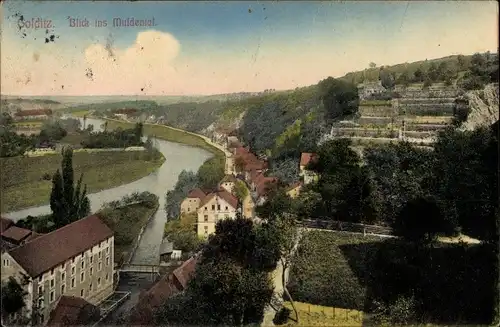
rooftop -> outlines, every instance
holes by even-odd
[[[67,225],[52,232],[45,234],[9,251],[9,253],[17,263],[21,265],[32,278],[36,278],[40,275],[90,248],[112,236],[113,232],[109,227],[104,224],[98,216],[92,215]]]
[[[235,209],[237,208],[238,204],[238,200],[235,196],[223,189],[218,190],[208,194],[201,202],[200,204],[200,208],[211,200],[215,197],[220,197]]]
[[[28,229],[21,228],[16,226],[12,226],[1,233],[2,238],[6,238],[18,242],[23,240],[32,234],[32,231]]]

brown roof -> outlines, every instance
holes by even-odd
[[[182,287],[183,291],[187,286],[188,281],[190,280],[195,270],[197,262],[197,257],[192,257],[186,261],[179,267],[173,271],[173,275],[175,276]]]
[[[277,183],[278,179],[275,177],[263,177],[259,182],[256,187],[258,196],[262,196],[266,194],[268,190],[268,187],[272,185],[273,184]]]
[[[301,156],[300,162],[300,166],[306,166],[312,161],[316,161],[317,159],[317,155],[314,153],[302,153]]]
[[[231,149],[242,147],[242,143],[238,141],[233,141],[229,143],[228,148]]]
[[[16,113],[15,115],[20,117],[24,116],[28,116],[47,115],[52,115],[52,110],[50,109],[35,109],[31,110],[25,110],[17,112]]]
[[[234,208],[236,209],[238,205],[238,199],[233,195],[222,188],[210,193],[201,201],[200,206],[201,207],[205,205],[207,203],[212,199],[217,196],[221,198]]]
[[[187,197],[190,198],[197,198],[201,200],[202,199],[206,196],[206,193],[199,188],[194,188],[196,189],[191,190],[188,195]]]
[[[33,240],[10,251],[9,252],[16,262],[22,266],[30,276],[34,278],[94,246],[100,242],[105,240],[113,235],[113,231],[109,227],[104,224],[98,216],[92,215],[67,225],[52,232],[38,237]]]
[[[11,240],[18,241],[18,242],[23,240],[29,236],[32,232],[31,230],[22,228],[15,226],[11,226],[1,234],[2,238],[7,238]]]
[[[155,309],[161,305],[165,301],[172,296],[183,291],[186,287],[189,280],[191,278],[196,266],[197,258],[193,257],[186,261],[171,274],[163,278],[155,284],[147,291],[141,295],[137,304],[132,310],[129,322],[135,325],[145,325],[152,324]]]
[[[93,305],[82,298],[69,296],[61,296],[55,308],[50,312],[50,316],[49,321],[47,324],[48,326],[61,325],[71,326],[78,325],[84,325],[88,324],[92,322],[92,315],[86,317],[83,313],[83,309],[100,310]]]
[[[0,233],[2,233],[8,228],[13,225],[14,225],[14,222],[10,219],[2,217],[0,217]]]

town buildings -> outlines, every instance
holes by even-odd
[[[44,324],[49,317],[50,312],[54,309],[60,297],[64,295],[68,296],[79,297],[94,305],[98,304],[113,293],[114,267],[114,259],[113,255],[114,245],[113,231],[101,221],[98,216],[93,215],[74,222],[52,232],[40,236],[2,253],[2,271],[1,276],[2,282],[12,277],[26,290],[26,307],[22,309],[21,315],[32,318],[35,323]]]
[[[181,215],[186,214],[188,214],[196,212],[200,205],[200,202],[205,198],[206,194],[204,191],[198,188],[195,188],[189,192],[187,197],[181,202],[181,207],[180,209]]]
[[[312,171],[307,169],[308,164],[317,160],[317,155],[313,153],[302,153],[301,156],[299,166],[299,175],[305,184],[309,184],[314,181],[317,180],[317,174]]]
[[[204,199],[201,201],[200,206],[197,211],[197,235],[206,237],[215,232],[215,226],[217,222],[223,219],[235,219],[238,207],[238,199],[233,195],[222,188],[217,190],[206,195]]]
[[[46,120],[52,117],[53,114],[51,109],[34,109],[32,110],[25,110],[17,111],[14,115],[14,120],[18,121],[29,120]]]

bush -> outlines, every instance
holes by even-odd
[[[276,314],[273,320],[273,323],[276,325],[282,325],[288,322],[289,317],[291,313],[291,311],[290,309],[286,307],[282,307]]]

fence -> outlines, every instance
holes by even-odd
[[[393,235],[393,231],[392,228],[388,227],[373,225],[369,225],[357,223],[346,222],[330,220],[317,220],[308,219],[300,221],[300,224],[302,227],[311,228],[342,231],[360,233],[366,234],[389,235]]]

